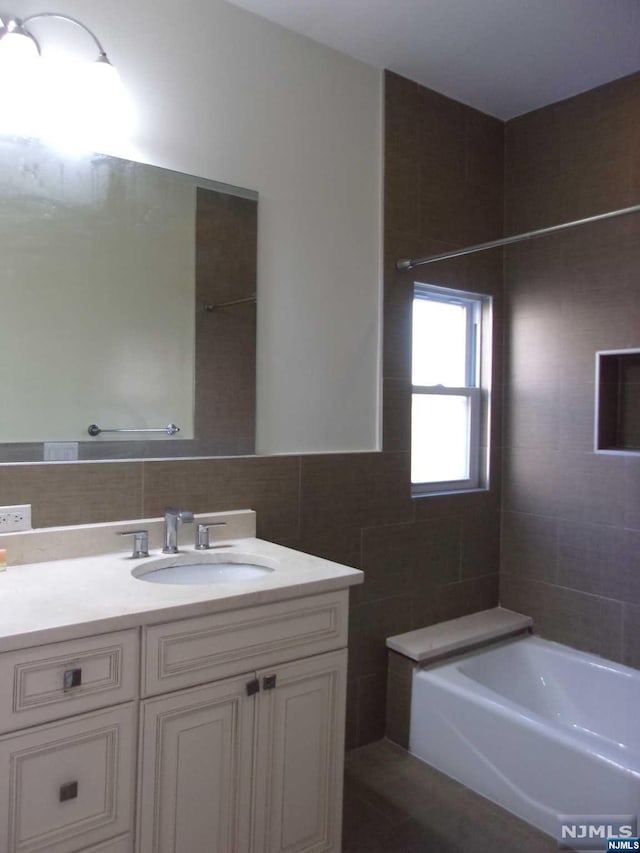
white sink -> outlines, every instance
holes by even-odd
[[[201,585],[221,583],[240,583],[257,580],[269,576],[276,567],[275,562],[259,556],[225,552],[212,554],[185,554],[167,557],[147,562],[135,568],[131,573],[135,578],[148,582],[163,584],[192,585]]]

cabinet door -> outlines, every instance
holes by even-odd
[[[261,691],[259,695],[258,740],[254,853],[315,853],[341,850],[342,791],[347,651],[343,650],[313,657],[259,672]]]
[[[255,706],[255,697],[247,695],[247,683],[253,676],[247,675],[141,702],[142,758],[140,775],[138,853],[247,853],[249,845]]]

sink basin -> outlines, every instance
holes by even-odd
[[[132,571],[132,575],[138,579],[148,582],[162,584],[193,585],[201,585],[221,583],[240,583],[257,580],[268,576],[275,570],[275,564],[267,559],[253,555],[232,554],[222,553],[201,555],[197,554],[172,556],[142,564]]]

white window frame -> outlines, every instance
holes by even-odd
[[[415,282],[413,298],[465,306],[467,310],[467,332],[465,342],[465,385],[460,387],[438,385],[434,386],[424,386],[412,385],[412,407],[415,395],[448,396],[467,397],[469,405],[468,477],[460,480],[442,481],[412,482],[412,495],[417,496],[447,492],[472,490],[482,488],[480,459],[481,455],[480,440],[482,423],[483,393],[481,382],[481,349],[483,337],[482,321],[484,308],[490,301],[490,296]]]

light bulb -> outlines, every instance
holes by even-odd
[[[0,113],[0,133],[14,133],[27,136],[37,135],[39,124],[38,105],[40,93],[40,58],[38,45],[28,32],[16,21],[11,21],[0,38],[0,82],[3,92],[3,101]]]
[[[85,67],[72,60],[42,61],[46,69],[43,86],[44,95],[41,100],[42,132],[48,143],[68,152],[97,151],[107,150],[128,140],[131,132],[133,111],[128,97],[117,71],[103,56]]]
[[[16,21],[11,21],[0,39],[0,65],[4,73],[10,69],[15,73],[20,73],[24,68],[33,64],[39,57],[39,48],[34,38]]]
[[[101,55],[96,61],[92,63],[88,71],[85,90],[86,94],[87,122],[101,135],[115,139],[128,137],[131,133],[133,122],[133,112],[130,100],[117,70],[109,61],[105,55]]]

